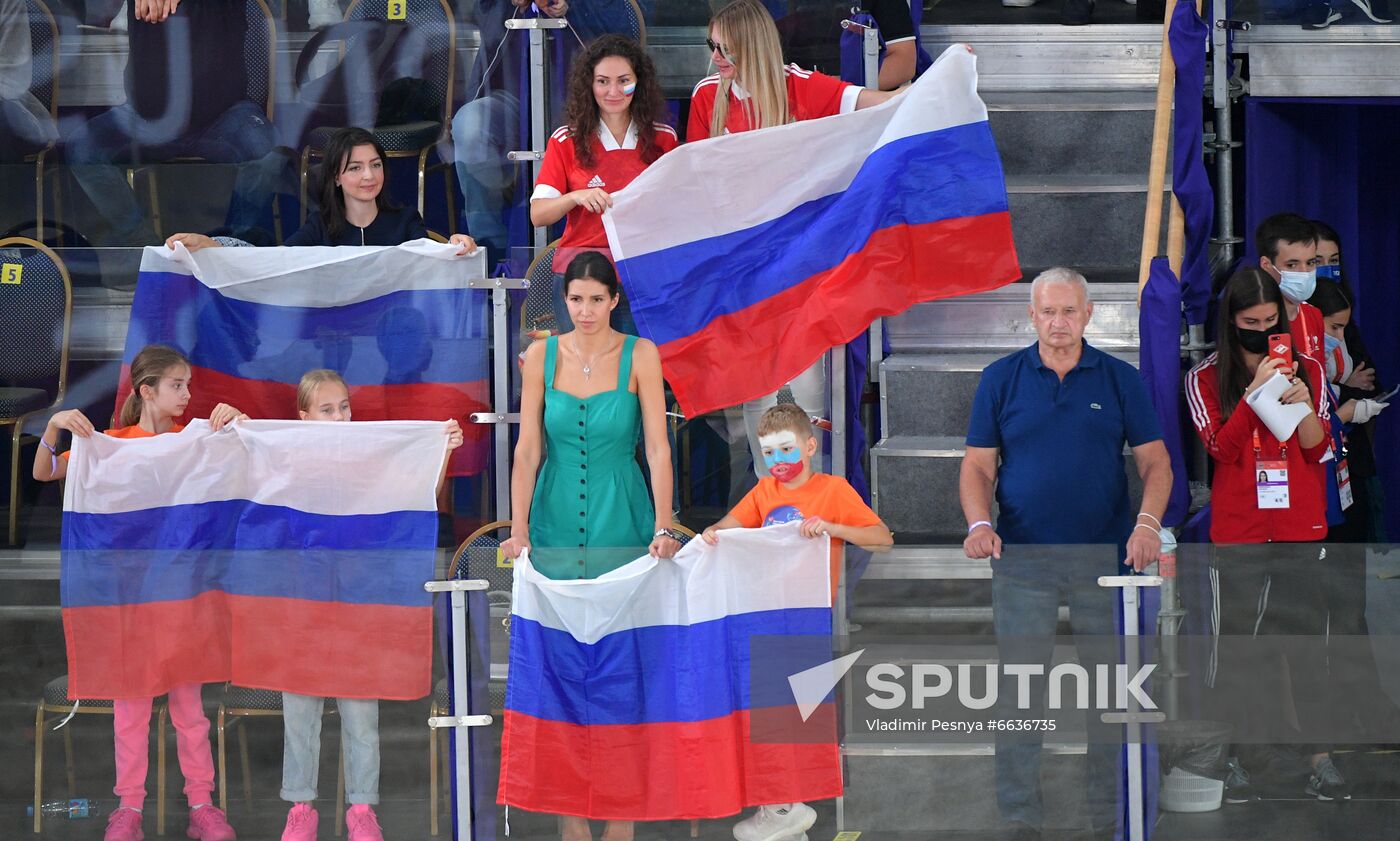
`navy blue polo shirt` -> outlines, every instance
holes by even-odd
[[[1005,544],[1124,544],[1135,522],[1125,474],[1124,445],[1136,447],[1162,438],[1156,414],[1136,368],[1084,343],[1081,361],[1061,379],[1041,361],[1038,343],[998,360],[984,370],[974,400],[967,438],[969,447],[998,448],[1001,459],[995,495],[1000,508],[996,529]]]

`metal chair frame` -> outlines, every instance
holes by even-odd
[[[50,60],[48,70],[50,87],[47,105],[50,116],[56,123],[61,65],[60,57],[60,30],[49,6],[42,0],[26,0],[38,9],[48,22],[50,33],[49,48]],[[35,220],[37,239],[43,241],[45,232],[44,193],[45,165],[50,152],[54,149],[55,143],[50,143],[42,149],[23,158],[24,163],[35,163]],[[55,223],[59,221],[60,195],[57,184],[54,189],[54,201]]]
[[[386,151],[386,158],[417,158],[417,210],[426,223],[426,177],[428,172],[443,169],[448,215],[448,234],[456,234],[456,213],[450,162],[443,162],[428,168],[427,161],[429,153],[450,139],[450,125],[453,89],[456,69],[455,54],[456,37],[455,16],[445,0],[436,0],[442,11],[447,25],[448,43],[446,77],[441,118],[442,128],[438,136],[432,143],[417,150]],[[309,142],[301,149],[299,178],[300,192],[300,221],[304,224],[308,214],[309,194],[309,179],[312,160],[323,156],[323,150],[315,148]],[[344,15],[343,21],[351,21],[362,0],[353,0]],[[344,59],[345,43],[340,42],[340,60]]]
[[[65,299],[57,390],[54,400],[46,407],[11,418],[0,417],[0,426],[12,425],[8,542],[11,547],[18,544],[19,483],[19,469],[24,423],[29,417],[49,412],[62,405],[65,395],[69,359],[73,297],[71,278],[65,264],[55,252],[42,243],[25,237],[0,238],[0,249],[9,247],[32,248],[42,253],[57,266],[64,285]]]

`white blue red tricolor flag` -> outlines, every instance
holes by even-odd
[[[806,369],[828,349],[855,338],[877,317],[901,312],[915,303],[987,290],[1020,278],[1001,163],[977,88],[976,57],[954,45],[903,94],[880,106],[853,113],[705,140],[667,153],[618,195],[604,219],[610,243],[640,333],[658,344],[667,378],[687,415],[702,413],[770,393]]]
[[[489,400],[488,350],[489,296],[467,285],[484,274],[484,251],[456,259],[454,246],[421,240],[394,247],[209,248],[192,255],[183,248],[147,247],[143,256],[128,329],[116,405],[119,409],[129,390],[129,366],[140,349],[151,342],[171,345],[186,354],[194,365],[188,418],[207,417],[211,408],[223,401],[256,418],[296,418],[295,386],[310,369],[327,368],[338,371],[350,385],[353,416],[358,420],[459,420],[467,440],[453,455],[449,475],[477,474],[487,461],[488,427],[469,423],[469,414],[486,410]]]
[[[181,432],[140,439],[75,438],[66,481],[62,536],[61,600],[69,666],[69,692],[74,699],[159,697],[176,684],[222,682],[320,696],[408,700],[425,696],[431,687],[432,607],[423,583],[433,578],[437,532],[436,485],[446,454],[447,435],[442,422],[360,422],[246,421],[212,432],[206,421],[196,421]]]
[[[801,538],[796,523],[763,529],[722,531],[717,547],[693,540],[671,561],[643,557],[594,580],[547,580],[523,557],[516,564],[499,802],[536,812],[625,820],[654,820],[722,817],[754,805],[824,799],[842,793],[833,701],[829,697],[804,721],[786,677],[832,659],[828,540]]]

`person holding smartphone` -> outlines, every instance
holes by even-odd
[[[1304,731],[1328,719],[1326,648],[1320,643],[1327,631],[1327,609],[1318,584],[1321,543],[1327,534],[1326,463],[1332,456],[1328,414],[1320,396],[1326,373],[1316,361],[1281,339],[1289,325],[1285,294],[1266,270],[1248,266],[1231,277],[1223,289],[1217,350],[1189,372],[1185,386],[1191,418],[1214,466],[1211,491],[1212,595],[1218,609],[1212,612],[1213,633],[1218,637],[1219,660],[1209,670],[1222,699],[1251,694],[1250,681],[1258,682],[1258,659],[1249,660],[1251,640],[1266,635],[1297,635],[1285,653],[1298,727]],[[1225,709],[1218,713],[1235,723],[1240,763],[1246,771],[1287,769],[1289,753],[1266,745],[1290,727],[1284,702],[1267,709]],[[1278,376],[1289,380],[1277,402],[1306,405],[1310,409],[1284,441],[1277,439],[1255,410],[1267,396],[1250,397]],[[1310,772],[1305,793],[1323,800],[1350,799],[1349,787],[1325,748],[1314,746],[1300,774]],[[1251,797],[1237,788],[1226,800],[1239,803]]]

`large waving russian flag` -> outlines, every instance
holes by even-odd
[[[394,247],[213,248],[192,255],[180,244],[174,252],[159,245],[145,248],[131,313],[116,404],[118,411],[130,389],[129,367],[136,354],[149,343],[170,344],[188,355],[194,368],[188,417],[206,417],[214,405],[225,401],[256,418],[296,418],[295,389],[305,371],[322,367],[339,371],[351,388],[353,416],[361,420],[458,420],[467,438],[448,466],[450,475],[477,474],[489,458],[489,428],[468,422],[471,413],[488,410],[489,298],[485,292],[468,288],[469,280],[484,276],[484,251],[457,259],[454,246],[421,240]]]
[[[832,347],[850,341],[880,316],[898,313],[918,302],[973,293],[1007,284],[1020,277],[1000,159],[977,88],[976,60],[963,46],[953,46],[905,93],[870,110],[689,143],[662,157],[618,195],[603,222],[640,333],[658,344],[667,378],[687,415],[711,411],[776,391]]]
[[[67,476],[62,533],[61,599],[69,666],[69,693],[75,699],[158,697],[176,683],[232,681],[240,685],[319,696],[408,700],[425,696],[431,686],[432,604],[422,585],[433,577],[437,531],[436,486],[447,450],[442,422],[358,422],[246,421],[212,433],[206,421],[196,421],[180,432],[141,439],[75,438]]]
[[[623,820],[687,819],[728,816],[748,806],[829,798],[842,792],[833,703],[829,699],[803,718],[786,677],[831,659],[832,627],[828,580],[829,541],[801,538],[796,523],[764,529],[724,531],[716,547],[695,539],[670,561],[644,557],[594,580],[557,581],[544,578],[524,556],[516,564],[499,802],[537,812]]]

